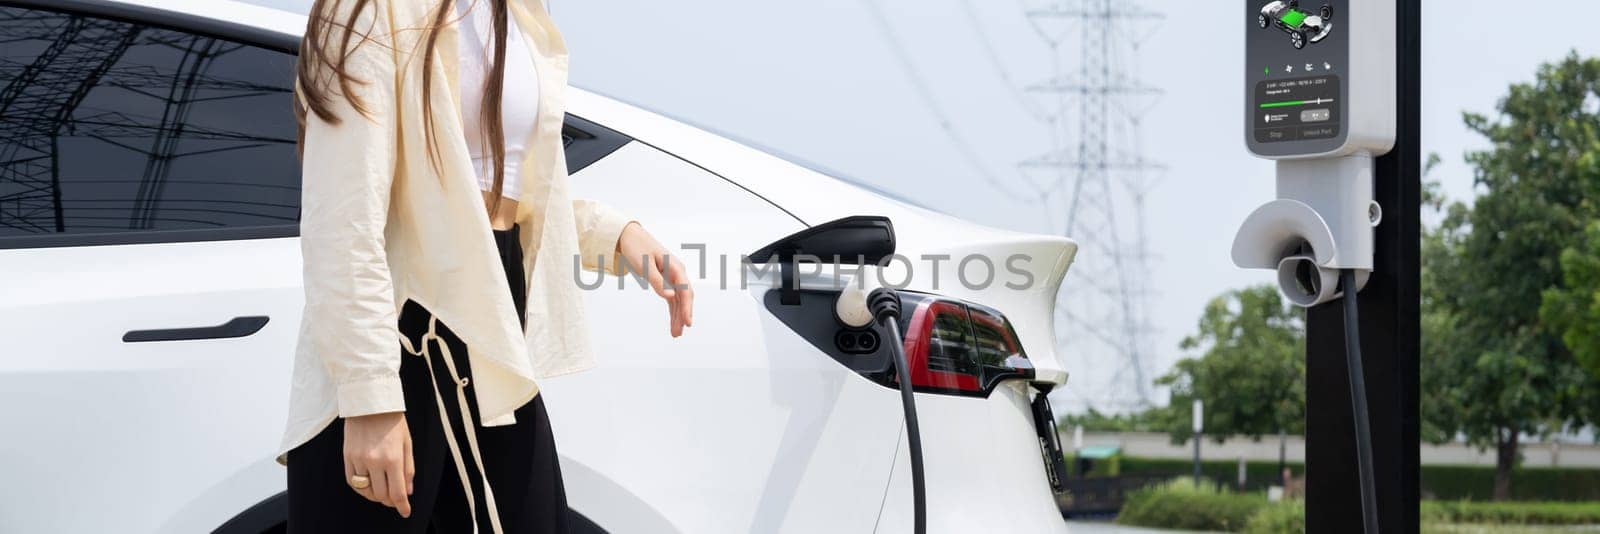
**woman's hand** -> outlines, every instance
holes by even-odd
[[[634,221],[625,227],[618,240],[617,251],[627,263],[628,268],[634,273],[644,274],[653,290],[666,301],[669,309],[671,335],[676,338],[682,335],[683,327],[693,325],[693,291],[684,267],[681,262],[674,257],[652,236]]]
[[[409,517],[411,510],[408,497],[413,491],[414,466],[411,439],[404,412],[390,412],[348,418],[344,419],[344,433],[343,450],[346,484],[350,485],[353,476],[366,476],[370,484],[364,489],[352,487],[354,491],[368,499],[396,509],[402,517]]]

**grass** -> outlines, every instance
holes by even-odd
[[[1116,522],[1123,525],[1171,529],[1258,533],[1304,533],[1305,509],[1303,501],[1289,500],[1272,503],[1260,492],[1235,493],[1207,483],[1197,487],[1190,478],[1179,478],[1129,494]],[[1420,511],[1422,533],[1469,534],[1484,533],[1535,534],[1582,531],[1600,533],[1600,506],[1600,502],[1513,502],[1447,501],[1425,500]]]
[[[1570,534],[1576,532],[1596,532],[1589,529],[1576,530],[1572,527],[1546,526],[1515,526],[1484,524],[1451,524],[1423,523],[1420,530],[1421,534]]]
[[[1465,501],[1423,501],[1421,509],[1422,523],[1453,524],[1534,525],[1600,525],[1600,502],[1487,502]]]

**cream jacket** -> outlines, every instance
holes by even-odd
[[[331,104],[341,121],[335,126],[308,112],[304,133],[301,232],[305,300],[294,364],[287,425],[277,460],[286,463],[286,452],[313,437],[336,418],[405,410],[398,370],[405,354],[429,350],[430,342],[416,348],[398,332],[398,312],[408,299],[415,299],[470,346],[471,385],[484,427],[515,423],[513,411],[538,394],[537,379],[580,371],[594,365],[575,273],[580,268],[620,273],[614,247],[629,218],[597,202],[570,199],[562,135],[568,56],[563,40],[539,0],[509,0],[510,15],[529,48],[539,74],[540,111],[522,163],[523,181],[517,213],[527,279],[527,330],[520,328],[462,130],[455,77],[457,57],[457,17],[441,28],[433,54],[432,125],[438,148],[437,167],[428,156],[422,98],[424,32],[439,7],[439,0],[371,0],[358,16],[347,67],[363,83],[351,88],[369,113],[363,117],[333,86]],[[348,11],[327,14],[337,21],[347,20]],[[350,34],[334,28],[331,43]]]

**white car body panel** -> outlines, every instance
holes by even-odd
[[[605,124],[626,124],[626,134],[702,166],[767,199],[782,199],[781,207],[811,225],[853,215],[884,215],[894,220],[899,254],[910,256],[945,255],[958,259],[971,254],[989,254],[998,260],[1016,252],[1028,253],[1033,259],[1029,269],[1036,272],[1038,282],[1023,292],[994,287],[984,291],[970,290],[956,280],[953,269],[942,269],[940,278],[917,274],[907,287],[981,302],[1008,315],[1043,380],[1063,384],[1067,374],[1055,352],[1054,313],[1056,292],[1077,251],[1077,244],[1068,238],[1005,231],[978,225],[943,214],[875,195],[860,188],[686,124],[587,91],[572,90],[569,107],[586,118]],[[918,263],[914,269],[921,274],[931,272],[927,263]],[[897,282],[905,277],[897,272],[884,275],[886,279]]]
[[[1024,533],[1064,533],[1068,530],[1051,492],[1037,490],[1048,487],[1028,410],[1033,393],[1015,382],[1000,386],[986,399],[918,394],[917,407],[923,444],[927,497],[928,532],[955,533],[987,532]],[[876,533],[908,533],[913,531],[909,452],[903,441]]]
[[[0,530],[8,532],[151,532],[196,499],[211,499],[217,506],[195,511],[195,520],[215,526],[282,488],[284,472],[271,459],[285,418],[290,360],[302,300],[297,239],[257,240],[0,250],[0,325],[5,325],[7,342],[0,362],[0,427],[7,437],[0,442]],[[128,330],[217,325],[237,316],[271,316],[261,331],[243,338],[124,344],[120,339]],[[86,503],[109,506],[85,514]]]
[[[637,139],[572,176],[574,197],[599,199],[637,218],[668,247],[704,242],[708,272],[696,281],[696,327],[671,340],[662,303],[630,280],[619,290],[614,277],[586,295],[599,367],[543,381],[571,507],[613,533],[910,532],[911,489],[899,394],[842,367],[767,312],[760,301],[776,272],[740,288],[740,256],[807,226],[850,215],[887,215],[894,220],[901,254],[1031,254],[1036,285],[1026,290],[967,289],[945,269],[937,281],[920,273],[910,287],[985,304],[1009,316],[1042,381],[1063,383],[1067,374],[1054,352],[1053,299],[1078,247],[1068,239],[994,230],[891,200],[685,124],[572,87],[568,111]],[[238,513],[283,491],[284,470],[270,458],[281,436],[301,300],[299,240],[280,239],[0,250],[0,317],[8,343],[0,362],[0,423],[8,438],[0,446],[0,532],[199,532],[212,530]],[[1065,532],[1041,465],[1028,405],[1036,391],[1011,381],[984,398],[918,394],[928,477],[929,532]],[[234,22],[293,37],[303,29],[305,17],[227,0],[137,0],[128,5]],[[126,330],[210,325],[249,314],[272,317],[262,330],[244,338],[124,344]],[[691,271],[699,271],[697,252],[680,253]],[[809,287],[829,282],[815,276],[801,281]]]
[[[838,500],[836,488],[856,488],[881,496],[887,481],[901,415],[895,392],[871,383],[828,359],[761,309],[759,297],[771,281],[753,279],[751,292],[739,289],[738,255],[804,228],[797,220],[725,180],[645,145],[634,142],[573,176],[575,197],[599,198],[642,221],[670,249],[681,243],[707,243],[707,277],[696,279],[696,324],[681,338],[671,339],[662,306],[632,279],[619,291],[613,281],[586,293],[600,365],[590,371],[546,380],[543,384],[565,470],[598,476],[565,476],[575,509],[594,519],[620,517],[603,509],[614,498],[587,500],[577,496],[626,492],[653,512],[645,524],[601,522],[610,532],[866,532],[877,518],[878,500]],[[699,271],[695,255],[687,250],[683,259],[692,271]],[[715,209],[681,209],[685,199]],[[727,289],[723,289],[720,265],[728,266]],[[718,262],[715,255],[733,253],[732,261]]]

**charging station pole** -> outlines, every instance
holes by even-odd
[[[1359,295],[1362,358],[1368,399],[1379,525],[1383,533],[1416,533],[1419,528],[1419,350],[1421,161],[1420,150],[1420,0],[1401,0],[1396,3],[1396,135],[1393,149],[1376,160],[1374,170],[1374,198],[1383,209],[1383,223],[1376,227],[1374,263],[1370,279]],[[1306,319],[1307,366],[1306,497],[1306,526],[1309,533],[1345,533],[1363,531],[1355,441],[1350,390],[1345,361],[1344,327],[1340,301],[1309,307]]]

